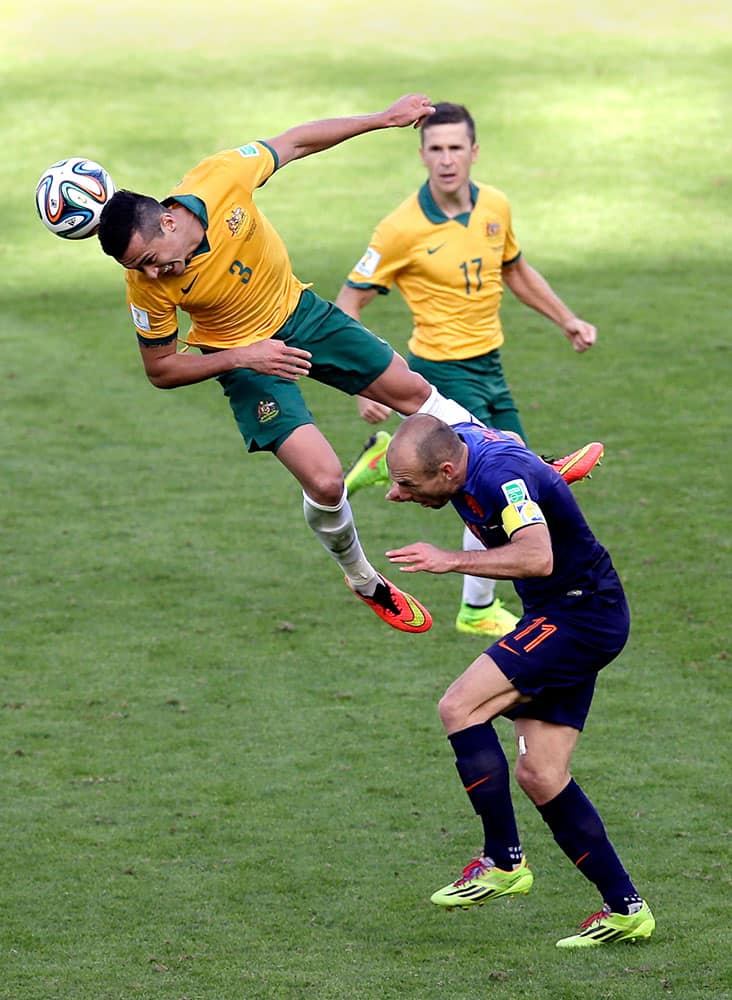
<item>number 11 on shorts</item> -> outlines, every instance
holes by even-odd
[[[537,617],[532,620],[530,624],[519,632],[509,634],[499,641],[499,645],[516,655],[520,655],[519,650],[528,654],[550,636],[557,632],[558,626],[548,623],[545,617]]]

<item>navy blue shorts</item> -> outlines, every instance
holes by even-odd
[[[532,700],[515,706],[503,713],[510,719],[533,718],[582,730],[591,705],[597,674],[621,652],[629,635],[630,614],[622,589],[618,586],[608,591],[571,597],[565,596],[524,615],[513,630],[485,651],[514,686]]]

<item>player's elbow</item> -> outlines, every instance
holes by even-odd
[[[149,381],[155,388],[162,389],[171,389],[175,387],[176,383],[162,373],[151,371],[147,371],[146,373]]]
[[[550,548],[549,552],[544,551],[536,554],[535,567],[536,569],[535,576],[540,577],[548,577],[553,571],[553,554]]]
[[[529,578],[548,577],[553,571],[553,554],[550,547],[548,551],[542,548],[538,548],[530,553],[525,553],[523,562],[523,570],[522,577]]]

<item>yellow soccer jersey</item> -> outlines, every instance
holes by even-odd
[[[276,231],[254,204],[253,191],[264,183],[278,167],[276,153],[263,142],[253,143],[219,153],[202,161],[187,174],[163,204],[179,203],[194,213],[205,227],[205,238],[182,275],[152,279],[135,270],[127,270],[127,300],[138,336],[145,343],[167,342],[177,336],[177,308],[190,313],[192,324],[186,340],[189,344],[222,348],[244,345],[272,336],[292,315],[304,286],[293,274],[286,247]]]
[[[505,195],[494,187],[470,183],[472,210],[450,219],[437,206],[426,183],[379,224],[365,253],[349,275],[346,283],[355,288],[376,288],[385,295],[395,283],[412,313],[414,326],[408,349],[425,360],[462,360],[482,355],[501,346],[504,340],[499,314],[503,289],[502,266],[515,261],[521,252],[512,229],[510,206]]]

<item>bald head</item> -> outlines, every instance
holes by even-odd
[[[464,483],[467,466],[467,448],[451,427],[432,415],[424,414],[415,414],[405,419],[395,433],[387,451],[387,465],[394,485],[388,496],[392,499],[418,502],[424,506],[443,507]]]
[[[457,462],[464,445],[452,429],[437,417],[427,414],[415,414],[405,419],[395,433],[387,451],[387,462],[391,468],[392,459],[398,464],[406,460],[420,472],[430,476],[436,475],[441,463],[446,461]]]

